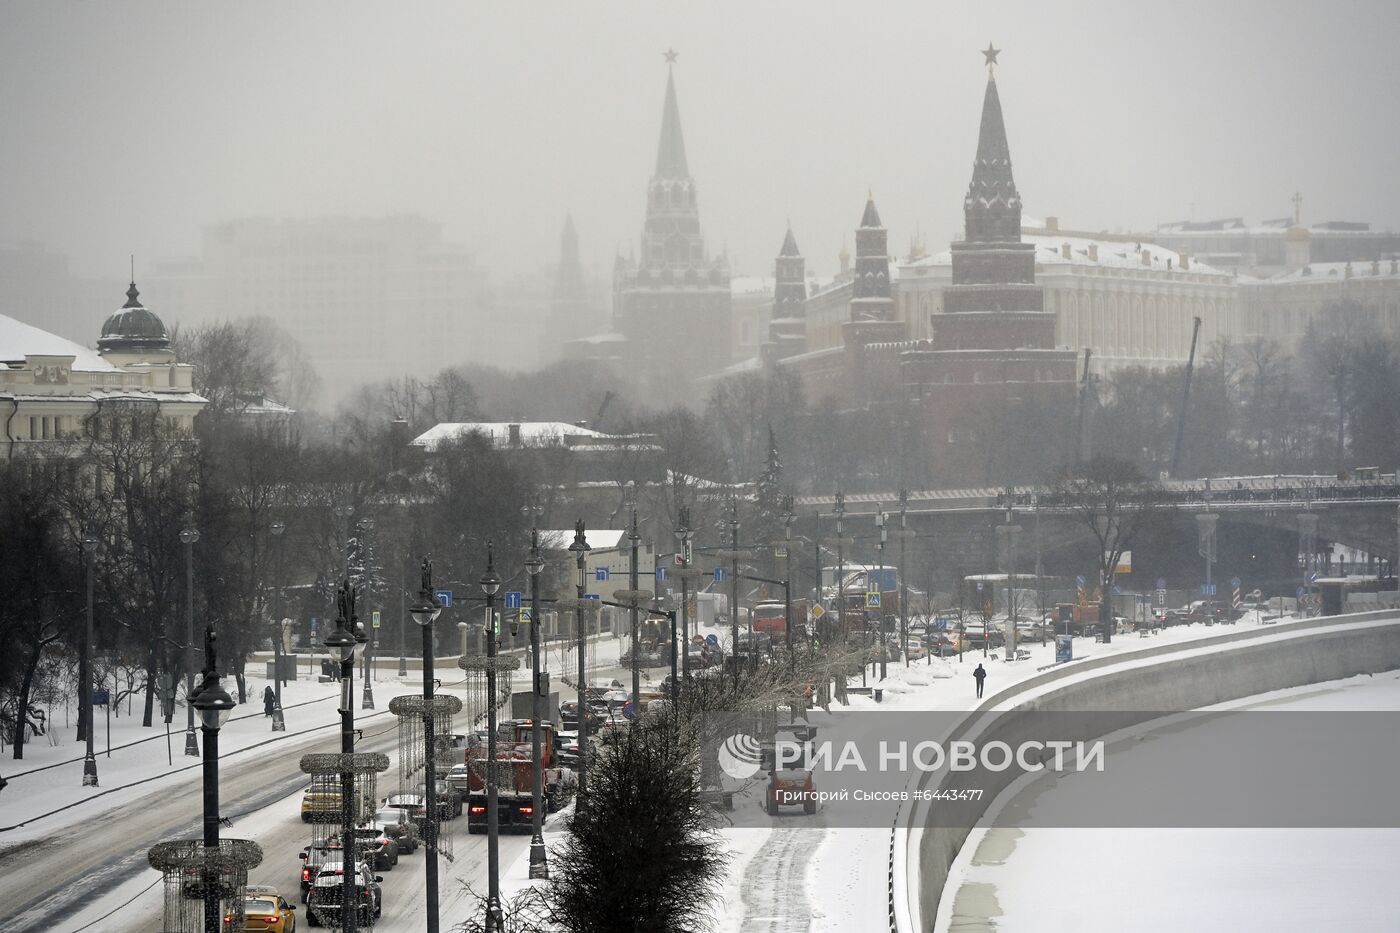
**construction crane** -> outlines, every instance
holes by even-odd
[[[601,430],[601,426],[604,415],[614,397],[614,392],[608,389],[604,396],[591,427],[595,430]]]
[[[1086,347],[1084,351],[1083,373],[1080,382],[1078,404],[1077,442],[1075,453],[1075,462],[1083,462],[1087,457],[1087,451],[1088,441],[1086,431],[1090,371],[1089,371],[1092,349]]]
[[[1182,396],[1178,418],[1178,429],[1169,478],[1176,478],[1184,442],[1184,437],[1192,378],[1199,334],[1202,322],[1200,317],[1193,317],[1193,330],[1188,359],[1185,370]]]

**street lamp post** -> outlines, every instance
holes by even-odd
[[[421,587],[418,601],[412,606],[412,616],[420,627],[422,636],[424,758],[424,782],[432,807],[437,808],[433,693],[434,677],[433,626],[441,611],[432,584],[432,564],[425,558],[422,563]],[[425,859],[425,883],[426,933],[439,932],[437,838],[440,822],[434,809],[433,817],[425,821],[427,832]]]
[[[635,718],[640,712],[640,669],[639,660],[640,648],[639,617],[637,601],[637,593],[639,586],[638,572],[639,536],[635,496],[633,491],[631,498],[631,524],[628,536],[630,544],[629,587],[631,594],[630,599],[631,663],[631,707]]]
[[[354,754],[354,728],[353,677],[356,657],[366,638],[358,628],[355,608],[356,594],[347,577],[340,590],[338,602],[338,616],[335,629],[323,642],[333,657],[338,658],[341,664],[342,689],[339,711],[341,719],[341,752],[346,756]],[[343,882],[340,910],[342,930],[356,933],[358,918],[355,878],[357,853],[354,841],[355,805],[354,794],[354,774],[347,765],[341,776],[341,834]]]
[[[372,687],[373,658],[378,638],[378,630],[372,626],[366,633],[367,638],[363,652],[363,683],[361,708],[365,710],[375,709],[375,702]],[[366,517],[360,521],[360,544],[359,553],[363,564],[367,552],[364,538],[374,528],[374,519]],[[373,567],[364,567],[362,579],[366,595],[371,595],[370,583]],[[375,618],[372,604],[369,615],[371,620]]]
[[[908,617],[907,613],[908,591],[906,571],[906,544],[910,534],[907,524],[908,490],[901,488],[899,496],[900,529],[899,533],[900,547],[898,572],[900,583],[900,593],[899,598],[901,647],[905,668],[909,666],[910,662],[908,648]]]
[[[547,851],[542,836],[543,812],[541,741],[542,737],[543,698],[544,686],[540,658],[540,597],[539,590],[540,576],[545,564],[539,549],[538,529],[532,527],[530,553],[526,563],[531,585],[531,611],[530,628],[532,687],[532,721],[531,736],[532,758],[532,832],[529,856],[529,878],[534,879],[548,879]],[[579,710],[580,724],[583,711]]]
[[[731,516],[728,523],[731,535],[731,603],[730,607],[732,646],[732,662],[734,666],[734,677],[737,685],[739,677],[739,601],[738,544],[740,523],[738,516],[738,497],[737,492],[731,496]],[[750,638],[749,652],[753,650],[752,638]]]
[[[793,506],[794,502],[793,496],[785,495],[782,501],[784,528],[784,578],[786,582],[784,589],[785,615],[785,636],[786,648],[790,657],[793,650],[793,631],[791,594],[792,572],[792,527],[794,520]]]
[[[843,650],[847,636],[846,626],[844,572],[844,543],[843,532],[844,506],[844,492],[837,488],[834,506],[838,567],[837,565],[836,591],[837,627],[838,636],[843,642]],[[839,682],[843,703],[846,693],[845,682],[846,676],[843,671]],[[864,661],[862,661],[862,673],[864,678]]]
[[[682,644],[678,649],[673,645],[673,651],[680,650],[680,668],[681,674],[679,680],[673,679],[672,698],[673,702],[679,700],[683,682],[689,677],[689,668],[688,613],[689,581],[691,573],[693,531],[690,526],[690,513],[689,506],[682,506],[679,511],[678,526],[675,533],[680,549],[678,574],[681,580],[681,596],[679,610],[679,637]],[[673,669],[676,667],[673,653]]]
[[[234,700],[220,685],[216,667],[213,629],[211,625],[205,632],[205,664],[200,692],[190,700],[190,709],[198,711],[204,738],[204,748],[202,764],[203,790],[203,844],[205,849],[219,849],[218,734],[235,706]],[[204,906],[204,933],[221,933],[220,885],[218,877],[212,872],[207,872],[201,880]]]
[[[408,673],[405,649],[405,624],[406,620],[405,605],[406,601],[405,584],[402,564],[400,564],[400,613],[398,629],[399,649],[398,677],[406,677]]]
[[[179,539],[185,545],[187,595],[186,608],[186,630],[185,651],[187,726],[184,754],[188,756],[198,757],[200,753],[195,731],[192,698],[195,691],[193,666],[194,662],[193,653],[193,582],[192,547],[200,538],[200,532],[192,526],[186,528],[179,533]]]
[[[488,566],[479,584],[486,597],[486,624],[488,743],[486,776],[488,848],[488,897],[486,906],[485,929],[490,933],[500,933],[504,923],[500,898],[499,879],[499,836],[496,776],[497,764],[497,674],[495,665],[497,653],[495,617],[495,597],[502,583],[494,570],[493,546],[488,540],[487,547]]]
[[[882,682],[887,676],[887,646],[884,629],[884,612],[882,599],[879,615],[877,617],[877,634],[879,645],[880,678]],[[879,565],[882,576],[885,567],[884,563],[887,543],[887,530],[885,513],[882,508],[877,511],[876,522],[879,534]],[[867,623],[867,634],[870,629]]]
[[[98,787],[97,765],[94,754],[94,711],[92,683],[92,665],[94,614],[94,568],[98,541],[92,534],[88,532],[81,541],[86,565],[86,625],[83,651],[81,657],[82,676],[80,696],[86,718],[85,741],[85,753],[83,773],[83,786]]]
[[[576,597],[578,602],[575,608],[576,633],[578,645],[577,711],[576,715],[579,749],[577,778],[576,811],[584,806],[588,757],[587,692],[587,679],[586,658],[587,636],[583,601],[586,595],[587,577],[587,557],[590,547],[587,541],[584,522],[580,518],[576,523],[574,540],[568,548],[575,556],[577,576],[576,581]]]
[[[274,657],[274,691],[275,697],[271,731],[285,731],[285,723],[282,704],[281,691],[284,674],[283,669],[284,633],[282,611],[282,575],[284,571],[284,557],[283,534],[286,525],[280,521],[274,521],[270,529],[276,542],[278,554],[275,573],[277,580],[274,590],[274,625],[273,635]]]

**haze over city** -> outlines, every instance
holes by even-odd
[[[361,933],[1394,933],[1400,912],[1400,401],[1400,2],[1076,2],[222,2],[0,2],[0,881],[0,933]]]
[[[574,213],[584,267],[608,274],[614,254],[635,246],[656,139],[666,48],[673,48],[688,150],[711,250],[726,249],[737,272],[766,272],[789,217],[813,268],[829,274],[871,187],[899,253],[918,230],[935,250],[957,235],[984,74],[976,51],[992,40],[1002,49],[1003,102],[1027,213],[1084,230],[1142,229],[1190,218],[1287,216],[1293,191],[1303,191],[1308,218],[1369,220],[1379,228],[1400,226],[1400,177],[1392,167],[1398,132],[1389,111],[1400,92],[1400,62],[1392,52],[1400,8],[1388,2],[1259,3],[998,3],[414,4],[406,6],[359,3],[120,4],[13,2],[0,11],[1,201],[0,242],[33,238],[69,255],[76,272],[124,278],[130,253],[142,264],[196,254],[203,225],[250,215],[280,218],[413,212],[443,223],[448,240],[471,249],[497,282],[552,262],[564,212]]]

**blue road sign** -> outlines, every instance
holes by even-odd
[[[881,593],[878,591],[871,591],[866,594],[866,608],[873,609],[881,608]]]
[[[1073,642],[1071,636],[1063,635],[1056,636],[1056,663],[1063,663],[1073,660]]]
[[[605,567],[599,567],[595,569],[595,580],[601,582],[609,580],[609,568]]]
[[[449,590],[438,590],[435,594],[440,605],[444,608],[451,608],[453,604],[453,591]]]
[[[655,569],[655,577],[658,582],[666,582],[667,578],[666,566],[658,564]]]
[[[1156,589],[1160,590],[1164,590],[1166,587],[1166,582],[1164,578],[1158,578],[1156,582]]]
[[[1239,588],[1241,585],[1241,579],[1237,576],[1231,578],[1230,583],[1233,588]]]
[[[705,642],[712,647],[719,647],[719,641],[716,634],[712,633],[705,637]]]
[[[504,596],[503,608],[510,610],[513,609],[520,609],[522,605],[522,592],[518,591],[507,591]]]
[[[1319,577],[1319,575],[1317,572],[1313,572],[1308,575],[1308,583],[1315,583]]]
[[[1300,599],[1306,595],[1306,587],[1299,586],[1296,591],[1296,597]]]
[[[1086,585],[1086,578],[1082,575],[1078,575],[1076,578],[1076,583],[1077,587],[1082,588]]]
[[[92,691],[92,701],[93,705],[102,706],[108,705],[109,699],[109,692],[105,689],[95,687]]]
[[[1121,587],[1115,584],[1112,588],[1113,594],[1117,596],[1121,596],[1124,595]]]
[[[1200,587],[1200,592],[1202,596],[1215,596],[1217,589],[1216,584],[1212,583],[1208,584],[1203,583]]]
[[[937,617],[935,620],[935,629],[941,631],[948,631],[949,621],[946,617]]]
[[[714,582],[723,582],[728,574],[724,567],[716,567],[713,572],[713,578]]]
[[[585,599],[600,600],[601,596],[598,594],[592,594],[586,593],[584,596]]]
[[[310,627],[312,635],[314,636],[317,630],[318,624],[318,617],[310,617]]]

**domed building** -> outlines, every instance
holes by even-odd
[[[134,281],[127,291],[127,302],[105,320],[97,343],[97,351],[0,313],[0,450],[7,461],[26,449],[33,453],[63,453],[65,443],[87,435],[91,419],[100,413],[119,415],[152,410],[168,425],[185,432],[192,432],[194,419],[208,402],[193,390],[193,367],[177,361],[164,321],[141,304]]]
[[[105,321],[97,345],[99,353],[105,357],[134,357],[141,362],[173,362],[175,357],[166,327],[161,319],[141,303],[138,290],[133,280],[126,293],[128,301]]]

